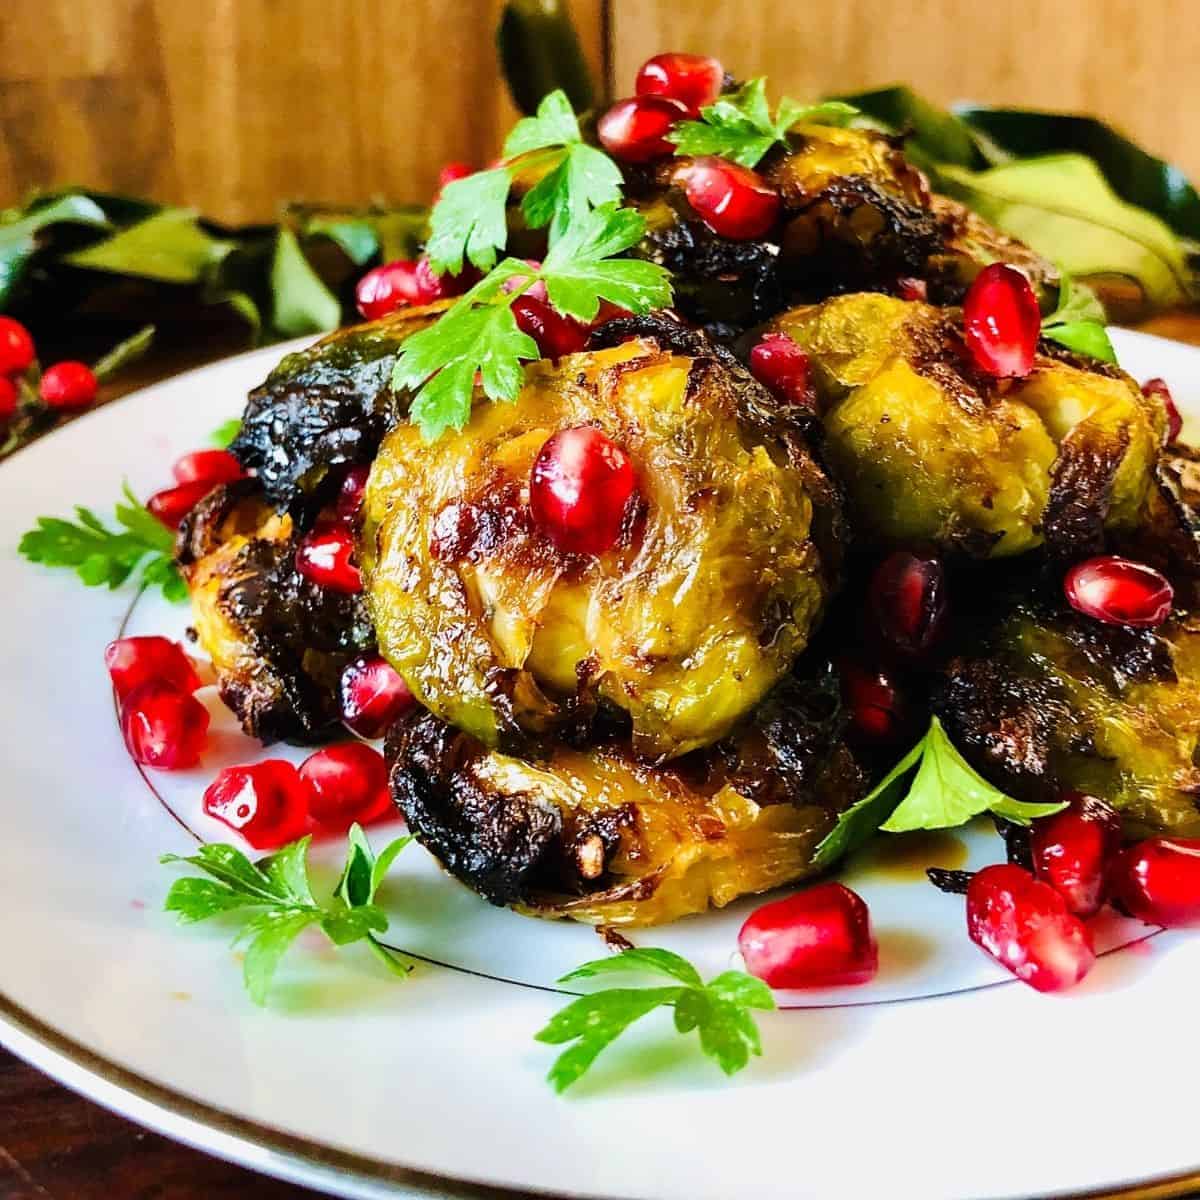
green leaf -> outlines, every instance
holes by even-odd
[[[1061,811],[1066,803],[1042,804],[1021,803],[1008,797],[985,780],[968,764],[947,736],[936,715],[922,743],[921,761],[906,797],[880,827],[887,832],[902,832],[956,827],[989,810],[1020,824],[1028,824],[1031,819]]]
[[[282,958],[300,933],[320,919],[318,911],[278,908],[266,911],[254,918],[244,928],[238,940],[247,942],[243,967],[245,985],[251,1000],[258,1005],[265,1005],[275,973]]]
[[[708,1018],[712,1000],[708,993],[702,987],[685,989],[676,1000],[674,1006],[674,1022],[677,1033],[686,1034],[695,1029]]]
[[[1094,163],[1081,155],[1065,154],[1034,159],[1011,161],[976,173],[956,166],[941,166],[937,176],[944,189],[1009,234],[1017,237],[1076,277],[1110,274],[1123,275],[1138,282],[1149,299],[1164,307],[1189,300],[1195,286],[1184,248],[1171,228],[1153,214],[1124,203],[1111,189]]]
[[[342,946],[361,940],[376,932],[385,932],[388,927],[388,920],[381,910],[373,905],[361,905],[351,908],[327,913],[321,920],[321,928],[335,945]]]
[[[1044,318],[1042,324],[1042,335],[1074,351],[1112,363],[1116,363],[1116,355],[1106,329],[1106,315],[1103,305],[1091,289],[1073,280],[1069,274],[1063,274],[1059,292],[1059,300],[1057,310]]]
[[[561,977],[558,982],[564,983],[576,980],[629,971],[658,973],[668,975],[691,987],[702,987],[701,977],[691,963],[681,956],[665,949],[632,947],[624,950],[620,953],[586,963]]]
[[[536,115],[526,117],[517,122],[504,142],[502,153],[505,158],[511,158],[535,150],[582,141],[576,117],[570,101],[563,90],[555,90],[544,96],[537,107]]]
[[[176,881],[172,886],[165,901],[164,911],[177,913],[183,923],[190,923],[200,921],[247,906],[257,905],[262,902],[215,880],[196,877],[187,877]]]
[[[707,985],[707,990],[720,1001],[768,1011],[774,1010],[776,1007],[771,988],[761,980],[743,971],[729,970],[712,979]]]
[[[497,167],[455,181],[447,185],[431,215],[431,230],[426,251],[434,272],[460,274],[466,259],[481,270],[491,270],[507,240],[506,203],[512,179],[507,168]]]
[[[550,240],[557,241],[572,223],[581,219],[593,208],[620,200],[623,182],[620,172],[615,163],[599,150],[583,144],[575,144],[568,148],[561,162],[529,191],[522,202],[522,211],[527,224],[533,229],[550,225]]]
[[[230,243],[215,238],[201,229],[195,212],[183,209],[165,209],[87,248],[65,256],[63,261],[77,267],[177,284],[189,284],[201,281],[208,269],[230,251]]]
[[[1104,325],[1089,321],[1078,321],[1059,324],[1043,329],[1043,335],[1073,351],[1111,363],[1117,363],[1116,353]]]
[[[274,854],[260,861],[256,869],[266,877],[275,893],[294,905],[311,907],[315,905],[307,874],[307,852],[312,840],[310,836],[306,836],[283,847]]]
[[[152,345],[157,328],[152,324],[148,324],[118,344],[93,365],[93,374],[102,382],[112,378],[123,368],[146,354]]]
[[[238,849],[228,844],[211,843],[202,845],[192,856],[163,855],[159,861],[163,865],[184,863],[194,866],[237,891],[267,904],[279,904],[287,898],[269,878]]]
[[[270,278],[273,299],[272,325],[280,335],[288,337],[333,330],[340,324],[342,307],[307,261],[294,234],[290,230],[281,229],[277,237]]]
[[[413,835],[404,835],[394,840],[381,852],[372,867],[368,900],[373,901],[386,875],[398,856],[413,840]]]
[[[323,236],[334,242],[356,266],[363,266],[380,252],[379,237],[369,220],[363,219],[340,218],[324,216],[313,216],[304,223],[303,232],[305,236]]]
[[[210,444],[218,448],[227,448],[235,441],[241,430],[242,423],[241,418],[235,417],[221,424],[210,435]]]
[[[701,1048],[706,1055],[715,1060],[726,1075],[732,1075],[745,1068],[751,1055],[760,1056],[762,1052],[758,1028],[750,1013],[738,1005],[714,1000],[708,1007],[698,1026]]]
[[[11,216],[0,214],[0,312],[4,308],[29,261],[38,248],[38,233],[55,224],[77,224],[96,227],[107,227],[109,222],[104,210],[90,197],[80,194],[69,194],[45,203],[36,203],[23,210],[14,210]]]
[[[349,828],[347,858],[340,878],[333,894],[351,908],[370,903],[373,897],[371,886],[372,871],[375,861],[373,852],[362,828],[356,823]]]
[[[908,132],[905,151],[918,165],[947,164],[973,169],[982,168],[988,164],[969,125],[961,119],[932,104],[906,86],[892,86],[838,97],[893,132]]]
[[[516,107],[524,113],[532,113],[546,95],[561,88],[577,112],[592,108],[597,96],[578,36],[573,25],[566,0],[509,0],[504,7],[497,31],[497,47],[503,73]]]

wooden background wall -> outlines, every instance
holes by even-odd
[[[417,200],[427,196],[439,165],[448,159],[488,160],[513,115],[497,73],[492,37],[500,0],[85,0],[0,0],[0,205],[13,202],[32,187],[78,183],[185,203],[230,222],[269,217],[284,200]],[[936,100],[964,99],[1098,112],[1200,178],[1200,0],[810,0],[797,4],[759,0],[572,0],[576,20],[592,63],[625,93],[640,60],[661,48],[717,53],[735,73],[769,73],[774,86],[799,97],[908,79]]]

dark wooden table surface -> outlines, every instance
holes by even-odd
[[[302,1200],[317,1193],[265,1178],[152,1134],[63,1088],[8,1053],[0,1049],[0,1200],[233,1200]],[[196,362],[193,355],[190,361],[153,359],[128,373],[101,398],[111,399]],[[1145,326],[1150,332],[1200,344],[1200,313],[1164,316]],[[1147,1189],[1144,1200],[1170,1194]]]

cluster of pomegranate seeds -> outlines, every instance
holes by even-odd
[[[688,116],[695,117],[702,108],[713,103],[721,93],[725,74],[723,66],[717,59],[706,56],[676,52],[659,54],[647,60],[638,71],[635,83],[635,94],[640,97],[658,96],[672,99],[683,105]]]
[[[375,320],[404,307],[425,305],[460,293],[471,283],[466,272],[457,276],[439,276],[434,273],[425,256],[415,260],[398,260],[373,268],[361,277],[356,287],[356,304],[361,315],[368,320]]]
[[[137,686],[122,702],[120,712],[122,733],[130,754],[137,763],[167,770],[186,768],[197,764],[206,742],[210,718],[207,709],[191,694],[161,680],[150,680]]]
[[[878,952],[866,903],[854,892],[838,882],[827,882],[760,907],[752,913],[739,931],[738,946],[748,972],[775,988],[795,989],[863,984],[875,976],[878,966]]]
[[[935,644],[944,624],[947,607],[944,568],[940,559],[898,550],[886,558],[873,573],[869,589],[869,602],[877,631],[889,648],[906,658],[922,658]]]
[[[315,752],[299,768],[299,776],[308,789],[308,811],[314,821],[328,830],[344,831],[355,822],[365,825],[389,814],[393,808],[388,788],[387,767],[382,755],[375,749],[361,742],[350,742],[324,748]]]
[[[774,333],[763,337],[750,351],[749,366],[754,377],[771,391],[778,399],[789,404],[812,404],[813,396],[809,389],[809,358],[795,341],[786,334]]]
[[[17,414],[20,392],[18,381],[35,363],[36,353],[34,342],[27,328],[13,318],[0,316],[0,422],[6,422]],[[38,382],[38,393],[44,406],[53,411],[68,412],[86,408],[94,402],[100,384],[92,369],[82,362],[65,361],[46,368]]]
[[[1153,378],[1142,385],[1142,393],[1148,397],[1157,397],[1164,407],[1166,418],[1165,445],[1171,445],[1178,439],[1182,430],[1183,420],[1167,384],[1160,378]]]
[[[256,849],[264,850],[279,847],[302,835],[308,826],[308,801],[307,788],[294,765],[284,760],[266,760],[252,765],[223,768],[205,791],[203,799],[204,811],[237,832]]]
[[[589,328],[559,313],[546,301],[529,294],[523,294],[512,303],[512,311],[518,327],[536,341],[541,358],[557,359],[565,355],[580,352],[585,348]]]
[[[339,695],[343,722],[354,732],[365,738],[381,737],[397,719],[415,705],[416,701],[404,680],[394,668],[378,654],[367,654],[354,659],[345,667],[340,682]]]
[[[563,552],[598,556],[611,548],[618,540],[628,507],[637,485],[632,463],[625,451],[596,427],[580,426],[557,432],[546,441],[533,464],[530,481],[530,507],[536,523]]]
[[[641,163],[671,156],[676,148],[665,137],[679,121],[687,118],[688,110],[682,103],[666,96],[644,95],[619,101],[606,111],[597,124],[597,135],[605,149],[615,158],[624,162]]]
[[[1200,926],[1200,839],[1160,838],[1146,840],[1126,848],[1118,857],[1109,877],[1113,898],[1133,916],[1149,924],[1172,928]]]
[[[135,636],[115,640],[105,648],[104,660],[119,702],[123,701],[137,688],[146,682],[159,681],[191,695],[201,686],[201,681],[189,656],[180,644],[162,636]]]
[[[340,524],[313,530],[302,539],[296,550],[295,565],[300,575],[323,588],[341,593],[354,594],[361,592],[363,587],[361,572],[353,560],[356,550],[356,540],[353,530],[345,525]]]
[[[778,193],[755,171],[718,157],[702,156],[691,160],[675,173],[675,179],[683,188],[688,202],[704,222],[718,235],[733,240],[747,240],[761,237],[768,233],[779,218],[781,203]]]
[[[74,410],[87,407],[93,403],[98,391],[98,381],[92,370],[85,363],[74,361],[63,361],[45,369],[39,383],[39,394],[43,402],[48,408],[60,410]]]
[[[906,725],[904,704],[898,689],[889,674],[881,670],[867,668],[856,662],[845,660],[839,664],[842,699],[849,717],[851,733],[869,744],[888,744],[897,741]]]
[[[1144,627],[1160,626],[1171,615],[1174,597],[1172,586],[1163,574],[1148,565],[1115,555],[1101,555],[1076,564],[1067,571],[1064,580],[1065,596],[1071,606],[1084,615],[1104,623]]]
[[[1023,377],[1031,372],[1040,332],[1041,316],[1036,297],[1028,278],[1014,267],[1001,263],[993,263],[983,269],[969,288],[963,303],[964,338],[972,359],[979,370],[995,377]]]
[[[1035,822],[1029,838],[1034,875],[1055,889],[1063,898],[1072,913],[1088,918],[1098,912],[1106,898],[1108,872],[1121,843],[1121,823],[1117,812],[1107,803],[1094,797],[1074,794],[1067,808],[1058,813]]]

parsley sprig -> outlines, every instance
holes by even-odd
[[[735,161],[748,168],[754,168],[774,145],[785,143],[788,132],[800,121],[842,126],[861,113],[852,106],[835,100],[805,105],[784,97],[772,117],[765,89],[765,76],[750,81],[734,94],[722,97],[700,111],[700,120],[680,123],[666,138],[677,146],[676,154],[690,156],[715,155]]]
[[[878,830],[893,833],[949,828],[963,825],[974,817],[989,812],[1021,826],[1062,810],[1066,803],[1028,803],[1015,800],[990,784],[968,764],[949,738],[936,715],[924,736],[865,797],[840,814],[836,825],[817,847],[813,861],[817,867],[828,867],[870,838]]]
[[[1042,320],[1042,335],[1076,352],[1111,363],[1117,362],[1116,355],[1106,328],[1107,316],[1103,305],[1092,290],[1063,273],[1060,286],[1057,309]]]
[[[111,529],[87,507],[75,507],[76,521],[44,516],[38,518],[36,527],[23,535],[18,546],[19,553],[32,562],[73,569],[85,585],[117,588],[128,580],[140,566],[140,586],[160,587],[165,598],[173,602],[187,599],[187,589],[174,564],[174,536],[136,498],[126,483],[123,487],[124,502],[116,503],[115,514],[119,529]]]
[[[617,955],[587,963],[561,978],[564,983],[628,972],[650,973],[671,978],[671,986],[634,988],[616,987],[578,997],[554,1015],[535,1039],[553,1045],[572,1043],[554,1062],[547,1077],[558,1093],[567,1089],[589,1069],[601,1052],[634,1023],[657,1008],[672,1007],[675,1030],[681,1034],[697,1031],[701,1049],[729,1076],[745,1068],[752,1055],[761,1055],[761,1040],[751,1009],[774,1010],[772,991],[765,983],[741,971],[729,970],[705,983],[690,962],[678,955],[660,948],[630,948]]]
[[[258,1005],[265,1005],[276,970],[290,946],[304,929],[317,925],[336,947],[364,940],[380,960],[396,975],[405,976],[413,966],[382,945],[375,936],[388,930],[388,919],[374,901],[381,882],[399,853],[411,842],[411,836],[399,837],[376,856],[360,826],[350,828],[346,865],[329,903],[319,903],[313,894],[307,870],[307,853],[311,838],[305,836],[255,864],[236,848],[225,844],[205,844],[192,856],[163,855],[162,864],[188,863],[205,873],[176,880],[166,898],[165,910],[178,914],[183,923],[192,923],[235,912],[244,922],[234,944],[245,945],[244,980],[249,997]]]

